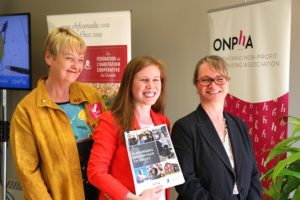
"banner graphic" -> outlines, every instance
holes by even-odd
[[[209,27],[209,36],[210,54],[222,56],[228,64],[228,68],[231,79],[229,86],[229,94],[226,99],[225,106],[225,110],[243,119],[247,124],[254,147],[257,163],[262,175],[267,169],[275,164],[271,162],[267,167],[263,165],[267,155],[266,151],[283,139],[287,138],[287,118],[281,118],[288,114],[289,73],[290,51],[291,17],[291,0],[273,0],[256,3],[250,3],[239,6],[211,11],[208,12]]]
[[[78,79],[79,81],[86,82],[96,87],[105,101],[106,107],[110,107],[113,99],[119,88],[123,73],[128,61],[131,59],[131,26],[130,11],[118,11],[116,12],[84,13],[76,14],[51,15],[47,16],[48,30],[49,31],[56,27],[67,27],[72,29],[78,33],[85,41],[87,45],[87,49],[84,68]]]

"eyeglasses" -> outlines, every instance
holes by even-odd
[[[228,79],[227,77],[223,76],[218,76],[214,78],[215,79],[208,77],[204,77],[199,79],[198,82],[199,84],[203,86],[207,86],[211,85],[212,82],[215,82],[215,84],[220,85],[221,85],[225,84]]]

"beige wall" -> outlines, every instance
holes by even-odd
[[[195,109],[198,104],[198,98],[192,83],[192,75],[194,66],[198,59],[208,53],[208,32],[207,11],[213,9],[245,2],[240,0],[190,0],[186,1],[180,0],[154,0],[150,1],[134,0],[37,0],[0,0],[0,14],[23,12],[31,12],[32,58],[33,86],[35,86],[37,80],[41,75],[45,75],[47,71],[43,61],[42,54],[43,43],[47,33],[46,15],[75,13],[132,10],[132,57],[139,55],[150,55],[161,58],[167,65],[168,91],[167,107],[166,112],[172,122]],[[300,74],[300,59],[297,53],[300,47],[299,43],[300,5],[299,0],[292,0],[293,4],[292,45],[291,60],[290,113],[296,115],[300,116],[300,93],[299,91],[300,81],[298,77]],[[10,119],[17,103],[28,92],[20,91],[8,91],[8,118]],[[16,177],[15,171],[11,159],[11,154],[9,148],[8,161],[8,177]]]
[[[292,0],[292,30],[291,37],[292,41],[291,42],[291,51],[290,72],[290,81],[289,102],[289,114],[291,115],[295,115],[299,117],[300,117],[300,55],[300,37],[299,39],[300,31],[300,1],[298,0]]]

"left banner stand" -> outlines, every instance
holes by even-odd
[[[84,13],[74,14],[52,15],[47,16],[48,30],[49,31],[56,27],[67,27],[72,29],[78,33],[85,41],[87,45],[87,50],[85,60],[84,70],[83,71],[78,79],[80,81],[89,83],[97,88],[105,103],[106,108],[110,107],[113,99],[119,88],[123,73],[128,61],[131,59],[131,11],[116,11],[114,12]]]

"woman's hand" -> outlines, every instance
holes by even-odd
[[[149,189],[148,189],[142,192],[142,194],[140,196],[140,200],[158,200],[163,194],[163,186],[161,185],[159,185],[153,188]]]
[[[155,187],[150,189],[144,190],[140,196],[137,196],[131,193],[128,193],[126,197],[126,200],[158,200],[164,193],[163,186],[161,185],[159,185]]]

